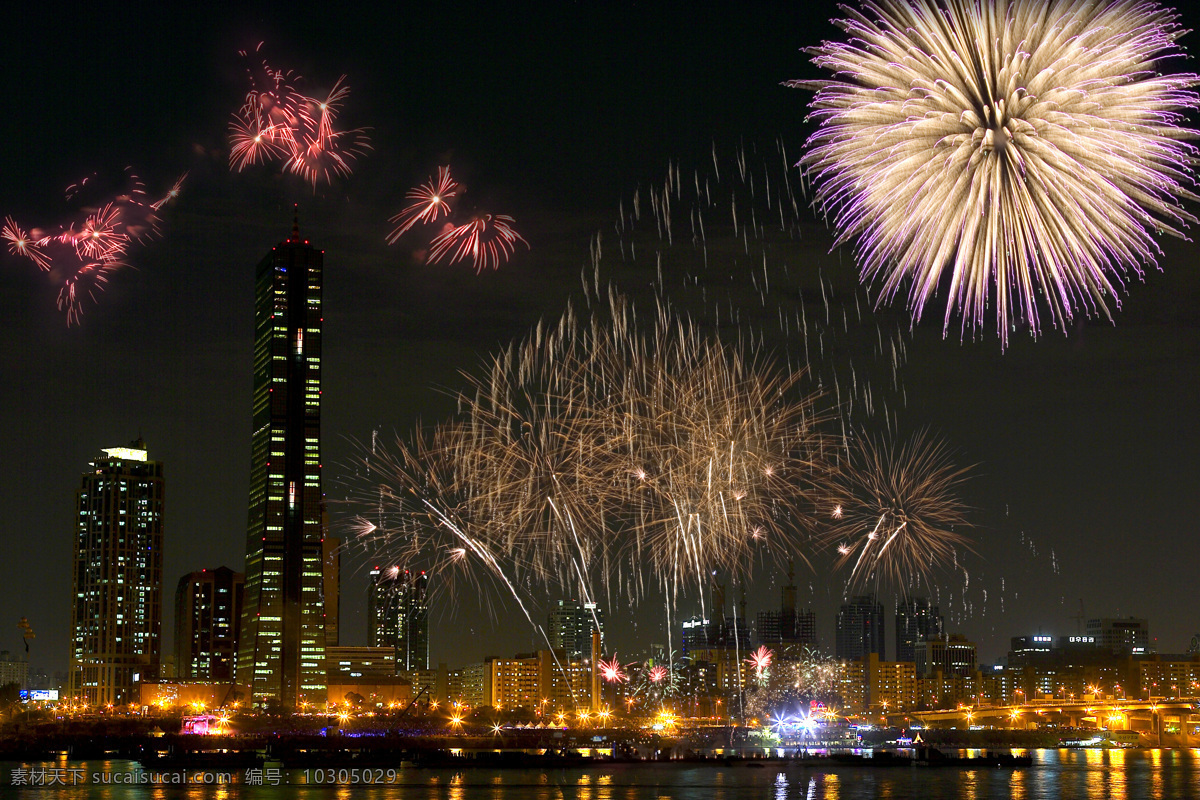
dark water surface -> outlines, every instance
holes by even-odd
[[[424,769],[368,770],[353,774],[346,770],[294,770],[248,774],[245,769],[206,772],[197,769],[144,771],[133,761],[50,762],[36,765],[0,761],[0,795],[7,797],[50,797],[78,800],[112,800],[200,798],[283,800],[287,798],[389,800],[411,799],[466,800],[657,800],[661,798],[769,799],[800,798],[967,798],[1066,798],[1200,798],[1200,750],[1033,750],[1033,766],[1019,769],[942,767],[938,768],[778,765],[701,766],[677,764],[632,764],[582,769]],[[144,775],[157,777],[159,783],[128,785]],[[234,783],[216,784],[230,776]]]

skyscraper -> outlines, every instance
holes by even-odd
[[[568,661],[580,661],[591,656],[593,631],[598,631],[603,639],[603,617],[602,612],[595,603],[582,603],[575,600],[559,600],[556,606],[552,607],[548,616],[548,639],[552,649],[565,651]]]
[[[429,669],[429,637],[427,593],[428,577],[425,572],[412,572],[395,567],[383,568],[376,566],[371,571],[371,583],[368,590],[368,644],[374,647],[391,646],[396,648],[396,670],[414,670]]]
[[[127,447],[105,449],[82,477],[76,505],[76,527],[73,566],[72,641],[69,682],[70,695],[96,706],[121,705],[134,701],[134,683],[158,677],[160,658],[164,485],[162,463],[148,460],[145,443],[139,439]]]
[[[794,582],[794,569],[789,563],[788,584],[781,589],[781,606],[778,612],[766,611],[758,612],[756,630],[758,641],[763,645],[798,652],[804,648],[815,648],[817,644],[814,612],[810,610],[797,613],[796,606],[797,587]]]
[[[836,628],[835,654],[838,659],[853,660],[870,653],[876,653],[882,661],[885,656],[885,635],[883,619],[883,607],[872,594],[851,597],[849,602],[841,606],[837,616]]]
[[[931,606],[928,598],[922,597],[903,598],[897,605],[895,617],[896,651],[896,660],[903,662],[914,662],[916,644],[926,640],[940,638],[943,634],[943,619],[937,606]]]
[[[177,676],[182,679],[230,682],[234,680],[237,652],[238,630],[242,615],[244,575],[223,566],[185,574],[178,583],[175,600],[175,652]]]
[[[272,249],[257,266],[255,288],[255,336],[253,374],[253,423],[244,605],[237,668],[238,683],[251,686],[254,704],[274,703],[289,709],[304,703],[325,703],[325,629],[323,587],[323,504],[320,445],[323,253],[302,239],[296,222],[289,238]]]

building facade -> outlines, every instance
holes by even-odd
[[[235,675],[238,635],[242,612],[244,575],[223,566],[215,569],[206,569],[183,576],[178,583],[175,598],[175,657],[176,677],[183,680],[233,682]]]
[[[837,616],[835,638],[835,656],[841,660],[853,660],[858,659],[869,653],[876,653],[880,659],[885,658],[885,636],[883,607],[872,594],[852,597],[849,602],[841,606]]]
[[[584,603],[574,600],[560,600],[551,609],[548,615],[547,633],[551,649],[564,651],[569,660],[578,661],[591,657],[593,631],[598,631],[603,639],[603,613],[595,603]]]
[[[290,237],[272,249],[257,267],[255,286],[255,336],[253,374],[253,422],[244,608],[239,645],[238,682],[251,686],[254,705],[273,703],[287,709],[325,701],[324,508],[321,472],[321,386],[323,253],[302,239],[295,223]]]
[[[137,701],[134,683],[158,678],[161,640],[164,483],[162,463],[149,460],[144,442],[140,439],[127,447],[106,449],[91,465],[92,470],[84,474],[77,494],[75,543],[73,563],[72,644],[68,692],[72,696],[94,706],[121,705]]]
[[[902,662],[913,662],[915,658],[915,648],[917,643],[930,639],[942,638],[944,631],[944,622],[938,606],[930,604],[929,598],[921,597],[903,598],[897,605],[895,615],[896,660]]]
[[[384,568],[377,566],[371,570],[371,582],[368,589],[368,643],[377,647],[389,646],[395,648],[397,669],[404,671],[429,669],[429,635],[428,576],[424,571],[418,572],[392,567]]]

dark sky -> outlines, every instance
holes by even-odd
[[[7,81],[0,211],[30,226],[55,227],[76,212],[62,190],[83,176],[135,167],[154,193],[188,170],[184,195],[167,211],[163,237],[141,248],[74,328],[54,309],[55,289],[28,261],[0,256],[0,330],[3,364],[1,451],[9,453],[8,479],[0,483],[0,648],[18,650],[21,615],[36,629],[33,666],[57,671],[67,664],[72,520],[79,475],[98,452],[142,435],[168,475],[164,596],[168,632],[175,584],[185,571],[243,562],[249,465],[253,268],[263,254],[289,231],[292,203],[300,203],[304,234],[326,251],[324,462],[334,532],[363,508],[352,502],[354,444],[445,416],[463,371],[577,298],[594,234],[603,231],[602,278],[643,299],[657,278],[653,250],[661,250],[668,297],[706,322],[722,298],[785,359],[799,362],[803,341],[780,333],[780,321],[802,311],[823,334],[808,343],[818,373],[856,376],[909,432],[928,427],[944,436],[976,476],[963,492],[974,510],[976,552],[942,573],[936,593],[956,630],[979,642],[984,659],[1001,656],[1011,635],[1074,632],[1081,599],[1086,616],[1138,615],[1148,618],[1160,651],[1181,652],[1200,627],[1194,599],[1200,513],[1200,381],[1200,283],[1193,244],[1167,240],[1161,268],[1132,283],[1114,322],[1083,322],[1035,341],[1018,333],[1004,354],[994,334],[942,338],[939,309],[913,330],[902,307],[875,312],[857,287],[851,250],[833,251],[826,227],[804,211],[790,240],[769,244],[772,288],[759,291],[761,267],[725,226],[710,230],[707,256],[642,231],[638,258],[622,260],[614,225],[637,191],[643,204],[672,164],[686,178],[719,165],[727,180],[739,157],[780,182],[804,140],[807,95],[778,83],[815,74],[800,49],[834,36],[832,3],[421,5],[367,12],[292,3],[226,13],[208,6],[169,12],[83,6],[57,25],[24,10],[0,54]],[[229,173],[225,129],[246,88],[238,50],[264,40],[271,62],[297,70],[315,92],[347,74],[346,124],[369,127],[373,148],[349,179],[315,191],[272,165]],[[448,162],[469,188],[469,203],[511,215],[531,246],[498,271],[477,276],[466,266],[428,266],[383,241],[406,190]],[[432,660],[454,663],[527,649],[538,642],[503,597],[438,598]],[[797,580],[827,644],[844,584],[816,557]],[[344,564],[343,643],[365,643],[365,569],[373,556],[349,553]],[[661,609],[610,609],[612,640],[624,654],[663,639]],[[876,344],[897,336],[908,352],[895,389]],[[763,571],[750,589],[750,613],[776,603],[779,577]]]

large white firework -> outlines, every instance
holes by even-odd
[[[1039,308],[1047,309],[1056,328],[1077,314],[1108,313],[1126,279],[1162,254],[1154,237],[1164,232],[1177,236],[1196,219],[1181,206],[1181,198],[1193,199],[1195,147],[1184,114],[1198,107],[1197,75],[1165,72],[1180,56],[1178,14],[1154,3],[1131,0],[882,0],[834,22],[847,34],[848,42],[826,42],[811,51],[814,63],[835,73],[835,80],[789,82],[816,91],[811,106],[819,127],[807,143],[801,163],[815,179],[817,205],[834,217],[839,244],[855,238],[863,281],[881,285],[881,300],[891,300],[906,287],[915,320],[938,290],[948,293],[943,332],[959,309],[963,328],[979,328],[993,303],[1002,347],[1011,329],[1023,321],[1035,336],[1040,330]]]

